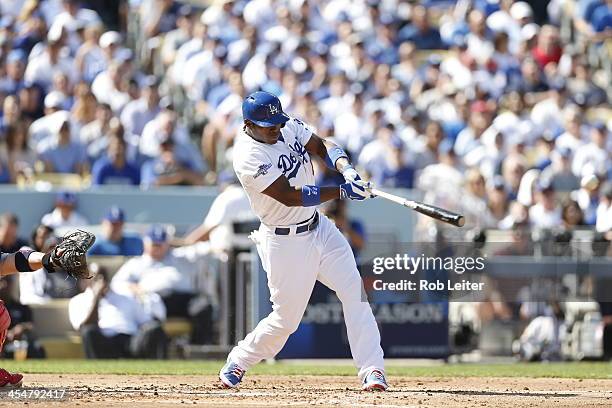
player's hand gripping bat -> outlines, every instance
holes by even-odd
[[[458,227],[462,227],[465,223],[465,219],[462,215],[454,213],[450,211],[427,204],[406,199],[380,190],[375,188],[371,189],[372,194],[376,195],[404,206],[412,209],[420,213],[441,221],[445,222]]]

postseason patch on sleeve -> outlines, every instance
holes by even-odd
[[[254,179],[258,178],[259,176],[266,175],[271,167],[272,167],[272,164],[270,163],[266,164],[263,164],[259,166],[257,171],[253,176]]]

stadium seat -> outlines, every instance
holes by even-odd
[[[163,324],[163,328],[166,333],[168,337],[172,338],[189,335],[192,329],[192,325],[187,319],[181,318],[168,318]]]
[[[34,328],[40,342],[45,349],[47,357],[51,359],[84,358],[80,337],[70,324],[68,316],[68,307],[69,299],[54,299],[47,303],[39,305],[31,305],[33,316]]]
[[[17,184],[20,187],[35,187],[44,190],[54,187],[67,188],[78,190],[88,187],[90,183],[90,177],[83,177],[78,174],[48,173],[36,173],[30,178],[26,178],[22,176],[18,177]]]

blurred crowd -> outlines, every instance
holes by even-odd
[[[426,193],[426,200],[467,213],[473,227],[509,229],[517,225],[571,228],[585,226],[606,234],[612,228],[612,172],[610,45],[612,29],[612,1],[604,0],[515,1],[511,0],[406,1],[336,0],[216,0],[201,6],[170,0],[101,1],[89,0],[0,0],[0,182],[14,183],[35,178],[42,173],[77,174],[94,185],[121,184],[141,186],[217,184],[231,169],[232,142],[242,123],[240,104],[248,93],[260,89],[278,94],[286,111],[311,125],[320,136],[333,138],[349,152],[354,162],[379,186],[417,188]],[[337,176],[318,166],[320,183],[337,183]]]

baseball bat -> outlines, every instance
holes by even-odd
[[[406,199],[380,190],[375,188],[371,189],[372,194],[376,195],[404,206],[412,209],[420,213],[441,221],[445,222],[458,227],[462,227],[465,223],[465,219],[463,215],[457,214],[447,210],[427,204],[416,201]]]

